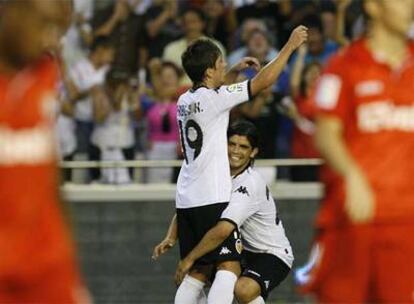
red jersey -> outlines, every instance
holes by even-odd
[[[393,69],[379,58],[374,57],[373,53],[368,49],[366,40],[362,39],[353,43],[347,48],[332,58],[318,83],[313,99],[317,108],[317,115],[327,115],[337,117],[343,125],[345,143],[350,153],[362,170],[369,182],[375,194],[376,209],[374,222],[393,220],[414,219],[414,164],[413,160],[414,149],[414,44],[409,45],[409,56],[402,66],[397,70]],[[343,208],[344,198],[343,180],[326,166],[322,171],[322,179],[326,187],[326,196],[320,213],[319,220],[320,225],[336,225],[347,221]]]
[[[62,216],[62,212],[58,192],[58,175],[54,133],[55,90],[57,81],[58,71],[56,66],[50,58],[45,58],[36,65],[26,69],[11,77],[0,75],[0,280],[11,277],[29,280],[38,276],[47,269],[66,262],[72,263],[73,251],[71,240]]]
[[[314,126],[312,121],[307,118],[313,116],[315,110],[313,104],[309,99],[304,96],[300,96],[296,98],[295,103],[298,111],[304,119],[296,124],[293,131],[292,146],[292,155],[297,158],[319,158],[320,156],[319,152],[316,148],[314,144],[313,134],[314,132]]]

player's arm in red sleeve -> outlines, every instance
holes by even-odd
[[[313,98],[315,103],[317,113],[316,118],[315,143],[321,154],[331,168],[344,178],[346,198],[345,201],[345,208],[352,221],[357,222],[365,222],[372,218],[373,214],[373,195],[372,190],[359,167],[350,153],[344,139],[344,128],[346,120],[353,108],[351,93],[347,76],[341,71],[345,70],[340,57],[332,61],[319,81]]]

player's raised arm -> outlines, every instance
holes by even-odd
[[[238,75],[239,77],[240,72],[248,68],[253,68],[257,71],[259,71],[261,66],[260,63],[257,58],[251,57],[245,57],[240,60],[240,62],[231,67],[229,71],[228,70],[225,76],[225,84],[227,85],[235,83],[237,80]]]
[[[270,86],[276,81],[280,74],[283,70],[287,63],[289,58],[294,51],[307,40],[308,35],[306,27],[301,25],[294,29],[288,41],[281,50],[276,58],[275,58],[262,69],[251,81],[250,87],[251,89],[251,94],[254,96],[262,90]]]

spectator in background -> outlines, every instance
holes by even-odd
[[[156,57],[161,57],[164,49],[166,45],[180,37],[183,31],[177,21],[177,11],[178,9],[176,1],[164,0],[154,0],[145,15],[145,21],[146,33],[148,37],[148,53],[149,59]]]
[[[92,135],[92,144],[99,148],[98,153],[98,159],[106,161],[110,160],[112,161],[133,160],[135,155],[135,143],[133,125],[133,120],[139,110],[139,104],[138,95],[129,85],[128,79],[118,79],[114,77],[114,73],[110,72],[106,79],[104,89],[104,95],[99,96],[102,100],[100,107],[95,113],[95,126]],[[125,184],[131,182],[133,170],[129,170],[126,168],[106,168],[101,170],[101,181],[105,183]]]
[[[99,96],[100,87],[104,84],[105,78],[114,57],[115,50],[108,38],[101,37],[96,39],[93,44],[89,56],[78,61],[73,67],[69,68],[68,74],[66,78],[66,88],[68,89],[69,97],[75,104],[74,109],[74,116],[76,120],[76,126],[78,145],[78,152],[87,153],[89,160],[98,160],[99,152],[91,143],[90,139],[94,124],[94,111],[99,108],[99,98],[93,98],[96,94]],[[90,179],[99,179],[99,171],[92,169]]]
[[[231,4],[231,1],[227,8],[224,0],[206,0],[203,6],[203,10],[205,14],[207,22],[206,23],[206,35],[215,39],[221,43],[227,50],[231,49],[230,36],[235,32],[237,25],[237,19],[236,21],[234,10]]]
[[[150,71],[155,95],[153,103],[146,114],[148,126],[148,159],[153,160],[168,160],[177,159],[177,153],[179,145],[179,136],[176,118],[177,112],[176,102],[179,96],[186,88],[180,89],[179,82],[182,72],[176,65],[170,62],[162,62],[154,58],[150,64]],[[148,170],[147,181],[150,183],[171,183],[173,176],[173,168],[153,168]]]
[[[242,47],[236,50],[229,55],[228,59],[228,63],[231,67],[238,62],[244,57],[248,56],[257,58],[262,65],[268,62],[273,58],[277,56],[277,51],[272,45],[270,38],[265,31],[257,28],[250,30],[246,39],[246,47]]]
[[[134,0],[117,0],[110,5],[96,12],[93,22],[94,28],[94,33],[95,37],[107,37],[111,39],[114,45],[116,50],[112,67],[117,77],[122,77],[126,78],[136,74],[139,69],[143,69],[146,65],[147,58],[147,54],[144,16],[134,13],[142,11],[145,12],[146,6],[149,5],[148,1],[142,1],[138,2]]]
[[[57,111],[58,111],[57,119],[56,124],[56,128],[58,144],[58,149],[61,160],[66,161],[72,161],[77,148],[76,129],[76,125],[73,117],[74,111],[73,103],[68,100],[68,99],[64,97],[60,98]],[[63,169],[62,180],[65,182],[71,181],[72,177],[72,169]],[[66,95],[63,91],[61,95]]]
[[[74,0],[74,14],[72,23],[65,35],[63,40],[63,44],[62,48],[63,52],[62,56],[66,63],[66,64],[70,65],[74,64],[82,58],[87,56],[89,46],[91,45],[93,38],[92,28],[90,24],[93,15],[94,7],[94,0]]]
[[[296,158],[319,158],[320,155],[315,146],[313,138],[315,127],[312,120],[314,108],[309,99],[319,77],[321,72],[322,66],[317,62],[312,62],[305,65],[305,58],[307,51],[306,45],[298,49],[298,55],[293,65],[291,76],[291,98],[287,97],[284,101],[284,105],[288,108],[287,112],[295,124],[293,133],[291,155]],[[318,167],[314,166],[293,166],[290,171],[291,175],[291,180],[296,181],[313,181],[318,180]]]
[[[338,50],[339,46],[337,42],[329,40],[324,36],[323,28],[321,20],[319,16],[314,14],[304,17],[303,24],[308,27],[309,31],[309,38],[307,43],[307,47],[308,51],[305,57],[305,64],[312,62],[318,62],[324,65],[330,57]],[[297,55],[296,53],[292,60],[293,63]]]
[[[242,24],[245,20],[253,18],[255,19],[259,19],[265,22],[267,28],[272,36],[280,38],[276,43],[278,47],[282,46],[288,39],[291,28],[286,28],[285,23],[287,19],[290,12],[290,8],[289,1],[283,0],[275,2],[272,2],[268,0],[257,0],[252,3],[238,7],[236,13],[238,24]]]
[[[247,43],[248,37],[250,36],[251,32],[257,29],[262,31],[264,32],[268,32],[268,30],[265,24],[262,20],[258,19],[251,18],[244,20],[241,25],[239,30],[237,34],[235,35],[240,37],[235,37],[236,41],[235,42],[235,46],[238,47],[239,51],[241,51],[243,46],[244,47],[245,47]],[[237,51],[233,51],[234,54]]]
[[[182,53],[186,50],[187,46],[192,42],[200,38],[205,37],[204,32],[206,24],[205,16],[201,10],[194,8],[190,8],[184,12],[182,16],[182,22],[184,33],[184,37],[181,39],[172,42],[168,44],[164,50],[163,56],[163,60],[172,62],[181,68],[182,67],[181,58]],[[226,56],[226,52],[224,48],[221,43],[213,39],[212,40],[216,43],[220,49],[224,57]],[[191,85],[191,82],[187,75],[184,75],[181,83],[184,85]]]

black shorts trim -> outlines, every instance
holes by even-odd
[[[266,300],[270,292],[282,282],[286,278],[290,271],[290,267],[286,263],[276,256],[271,254],[263,253],[255,253],[245,250],[243,251],[242,266],[242,275],[240,276],[248,277],[256,281],[260,285],[261,289],[261,295],[265,301]]]
[[[180,253],[181,259],[187,256],[195,246],[199,243],[206,233],[218,223],[221,219],[221,214],[229,203],[216,203],[208,205],[183,209],[181,208],[176,208],[177,216],[177,224],[179,243]],[[242,249],[240,234],[236,225],[234,230],[222,244],[212,251],[195,261],[194,265],[207,265],[216,264],[225,261],[240,261]]]

